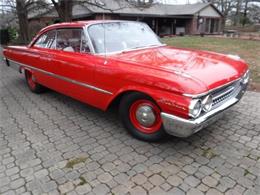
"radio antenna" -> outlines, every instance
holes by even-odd
[[[103,42],[104,46],[105,58],[104,64],[107,64],[107,56],[106,41],[106,37],[105,22],[105,14],[103,11],[103,36],[104,44]]]

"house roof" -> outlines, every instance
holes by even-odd
[[[141,7],[138,7],[126,1],[106,0],[103,5],[99,6],[84,4],[89,10],[95,13],[112,13],[110,12],[121,14],[139,14],[143,15],[147,14],[158,15],[193,15],[201,10],[206,7],[212,5],[208,3],[187,4],[179,5],[159,4],[155,4],[145,8]]]
[[[217,11],[221,18],[222,15],[217,8],[213,5],[209,3],[200,3],[192,4],[176,5],[158,4],[154,4],[148,7],[138,7],[132,4],[127,1],[121,0],[93,0],[93,4],[89,3],[85,3],[74,5],[72,12],[73,18],[79,18],[90,15],[94,14],[111,13],[122,15],[128,15],[149,16],[160,17],[162,16],[166,17],[187,15],[190,16],[197,14],[202,10],[210,6]],[[57,12],[53,8],[45,13],[37,11],[39,13],[33,13],[29,14],[29,19],[42,17],[43,15],[47,17],[58,17]],[[98,5],[94,5],[98,3]]]

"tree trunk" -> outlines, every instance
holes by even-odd
[[[241,15],[241,0],[237,0],[236,11],[236,16],[234,20],[234,25],[236,26],[240,23]]]
[[[63,22],[68,22],[72,21],[72,15],[73,1],[69,0],[60,0],[57,2],[56,2],[53,0],[52,1],[52,2],[60,18]]]
[[[28,15],[26,7],[25,2],[24,0],[16,0],[16,8],[19,24],[20,37],[22,42],[27,43],[29,42],[29,35],[28,26],[29,28],[28,21]]]
[[[243,19],[242,23],[243,27],[245,26],[247,17],[248,4],[248,0],[245,1],[245,6],[243,15]]]

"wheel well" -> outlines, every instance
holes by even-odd
[[[139,91],[131,90],[129,91],[125,91],[117,95],[111,102],[108,107],[108,111],[110,109],[118,108],[120,102],[123,97],[131,93],[139,93],[144,94],[148,96],[150,95],[147,94]]]
[[[131,90],[129,91],[125,91],[119,94],[112,100],[108,106],[107,110],[111,109],[116,108],[118,107],[120,102],[123,97],[131,93],[141,93],[146,95],[148,95],[139,91]]]
[[[121,93],[116,96],[110,103],[108,107],[108,111],[109,109],[118,108],[119,104],[121,100],[124,96],[134,92],[138,92],[136,91],[125,91]]]

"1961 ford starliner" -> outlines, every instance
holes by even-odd
[[[158,140],[168,134],[183,137],[192,135],[220,118],[225,111],[240,100],[246,89],[249,79],[249,73],[247,64],[237,56],[227,55],[204,51],[197,51],[189,49],[181,49],[164,45],[146,24],[138,22],[122,21],[81,21],[83,22],[62,23],[49,26],[40,31],[28,46],[9,46],[4,49],[4,54],[7,66],[13,67],[24,74],[31,92],[40,93],[47,87],[54,90],[106,111],[113,102],[119,102],[119,113],[125,127],[137,138],[150,141]]]

